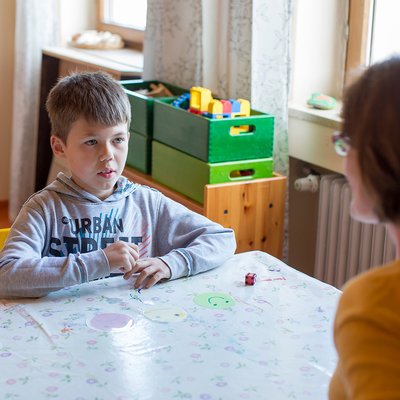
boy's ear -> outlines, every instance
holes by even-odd
[[[63,142],[59,137],[52,135],[50,139],[52,151],[53,151],[54,155],[61,157],[65,157],[65,146]]]

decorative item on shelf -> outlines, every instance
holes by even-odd
[[[86,31],[80,32],[73,35],[68,43],[70,46],[85,49],[106,50],[119,49],[124,47],[124,42],[120,35],[105,31],[88,30]]]
[[[136,93],[149,97],[171,97],[175,96],[173,94],[164,84],[160,83],[150,83],[149,87],[151,88],[147,89],[140,89],[135,91]]]
[[[311,97],[308,99],[307,104],[317,109],[326,110],[334,109],[336,106],[336,99],[330,96],[324,94],[318,93],[312,93]]]

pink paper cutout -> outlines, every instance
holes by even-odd
[[[134,321],[129,315],[116,313],[102,313],[94,316],[94,317],[87,321],[87,325],[91,328],[97,330],[112,332],[122,331],[126,331],[132,328]]]

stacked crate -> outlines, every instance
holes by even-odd
[[[273,116],[254,110],[250,110],[250,116],[233,118],[213,119],[192,113],[172,105],[174,97],[154,100],[154,123],[152,149],[152,178],[201,203],[204,203],[204,185],[220,183],[233,182],[272,177],[273,173],[273,162],[272,158],[273,146],[274,120]]]
[[[170,84],[158,81],[130,80],[120,82],[128,96],[131,105],[132,117],[129,129],[130,133],[129,148],[127,161],[127,165],[130,166],[147,174],[151,174],[151,159],[152,151],[151,144],[153,136],[153,106],[154,98],[136,92],[145,89],[150,90],[150,84],[163,84],[175,96],[188,91],[184,89]]]

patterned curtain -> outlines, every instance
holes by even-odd
[[[252,37],[251,90],[251,99],[253,108],[272,114],[275,118],[274,157],[274,167],[276,171],[288,175],[288,100],[290,71],[290,31],[292,8],[292,0],[253,0]]]
[[[147,9],[147,20],[145,36],[144,57],[144,71],[143,78],[147,80],[156,79],[173,83],[182,87],[189,87],[202,84],[203,76],[202,60],[203,56],[202,35],[203,31],[202,14],[202,0],[148,0]]]
[[[39,108],[41,60],[41,51],[44,46],[57,44],[58,34],[57,26],[58,12],[58,2],[51,0],[17,0],[16,5],[15,65],[14,75],[13,126],[11,152],[11,171],[9,205],[9,215],[11,222],[15,219],[22,205],[34,191],[36,157],[37,125]]]

